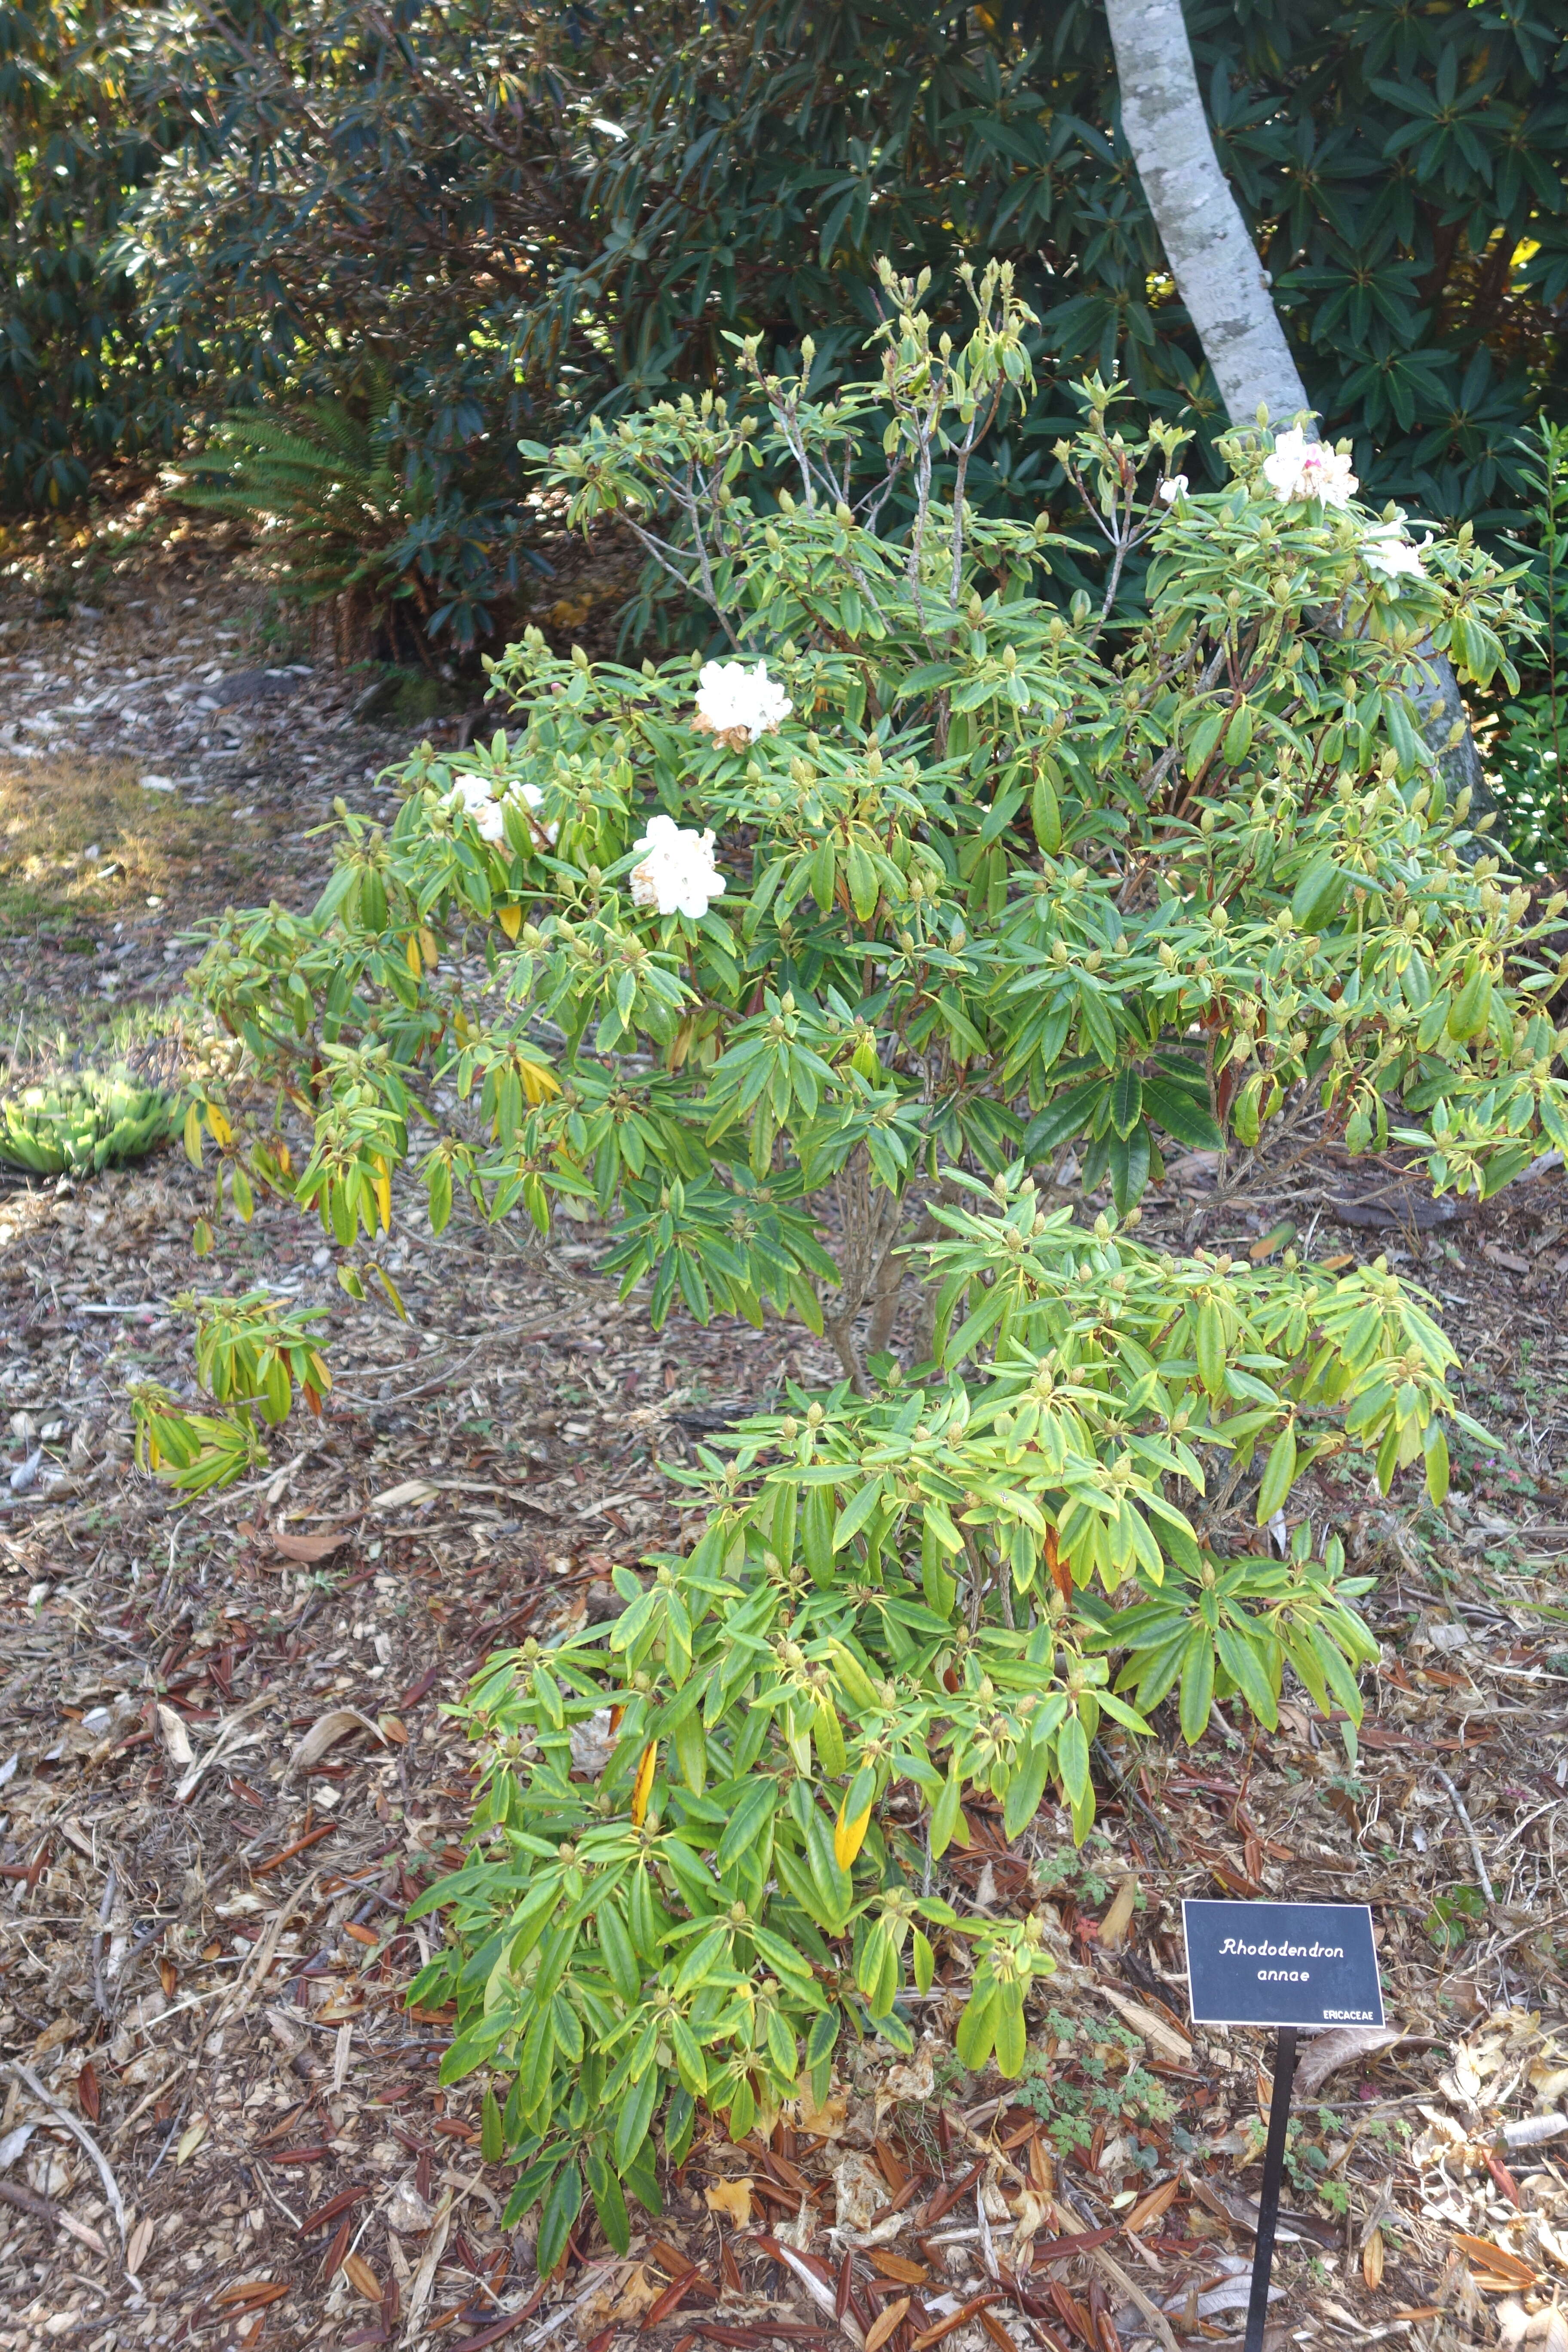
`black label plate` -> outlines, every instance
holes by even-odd
[[[1193,2021],[1205,2024],[1330,2028],[1342,2025],[1383,2025],[1384,2020],[1371,1912],[1366,1906],[1188,1899],[1182,1904]]]

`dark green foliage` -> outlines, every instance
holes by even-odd
[[[768,0],[669,58],[600,155],[585,187],[587,207],[612,228],[584,280],[563,269],[544,318],[554,334],[595,290],[615,288],[617,396],[633,404],[674,376],[709,378],[727,325],[792,342],[810,320],[824,374],[836,374],[876,316],[872,253],[933,268],[939,301],[960,249],[1012,259],[1049,350],[1079,371],[1127,377],[1142,398],[1173,408],[1192,399],[1211,427],[1222,420],[1115,123],[1114,85],[1103,10],[1090,0],[959,13],[888,0],[859,7]],[[1257,233],[1311,395],[1336,433],[1352,432],[1363,482],[1449,520],[1484,516],[1515,497],[1520,471],[1511,439],[1559,364],[1552,305],[1568,285],[1563,173],[1564,79],[1557,59],[1568,10],[1553,0],[1529,19],[1451,0],[1418,11],[1384,0],[1348,9],[1331,0],[1269,0],[1188,10],[1221,157]],[[1048,454],[1061,402],[1048,387],[1026,420],[989,449],[992,494],[1028,504],[1059,480]]]
[[[92,467],[136,449],[171,449],[184,404],[177,375],[153,363],[143,343],[138,293],[116,250],[127,208],[157,169],[163,116],[158,101],[127,102],[141,20],[107,0],[0,0],[0,226],[5,274],[0,291],[0,504],[67,504],[86,490]]]
[[[485,635],[526,585],[520,434],[542,438],[566,409],[637,407],[673,385],[715,382],[731,331],[789,350],[811,322],[821,383],[843,373],[878,314],[872,252],[934,270],[932,303],[946,314],[958,250],[1010,257],[1059,371],[971,474],[970,493],[1002,509],[1068,503],[1055,459],[1062,377],[1095,368],[1170,413],[1191,402],[1211,438],[1217,407],[1118,132],[1109,39],[1098,0],[933,11],[923,0],[763,0],[497,5],[310,0],[185,17],[156,5],[130,17],[14,0],[0,11],[0,110],[21,157],[7,187],[13,270],[0,394],[27,412],[7,433],[12,496],[67,495],[100,454],[166,435],[175,408],[205,414],[272,396],[342,399],[368,420],[382,380],[396,398],[387,461],[407,483],[405,568],[423,583],[426,629],[459,642]],[[1310,389],[1334,432],[1352,434],[1363,482],[1441,520],[1503,523],[1522,494],[1517,436],[1558,383],[1557,304],[1568,285],[1563,175],[1565,0],[1524,13],[1449,0],[1415,9],[1397,0],[1229,0],[1190,11],[1195,47],[1222,156],[1253,223]]]

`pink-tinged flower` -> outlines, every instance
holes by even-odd
[[[641,857],[630,877],[633,903],[665,915],[679,913],[692,919],[701,919],[711,901],[725,891],[726,884],[713,859],[713,832],[679,828],[670,817],[662,814],[650,818],[647,831],[633,845]]]
[[[1263,464],[1262,473],[1278,498],[1286,504],[1315,498],[1329,506],[1347,506],[1359,486],[1348,457],[1323,442],[1309,441],[1300,427],[1291,427],[1278,436],[1273,449]]]

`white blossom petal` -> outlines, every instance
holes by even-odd
[[[741,732],[752,743],[779,725],[793,712],[793,702],[768,675],[765,662],[760,661],[750,671],[742,661],[710,662],[701,669],[696,700],[695,725],[720,737]]]

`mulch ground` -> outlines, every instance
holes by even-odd
[[[873,2044],[847,2054],[830,2102],[737,2147],[708,2130],[620,2260],[581,2223],[560,2275],[541,2288],[527,2230],[500,2231],[510,2171],[481,2160],[476,2086],[435,2087],[444,2028],[404,2000],[439,1923],[405,1921],[409,1900],[460,1855],[470,1789],[465,1744],[442,1711],[490,1650],[610,1608],[609,1570],[681,1538],[681,1493],[658,1466],[775,1393],[784,1371],[825,1383],[836,1368],[799,1330],[666,1327],[596,1278],[593,1229],[570,1230],[546,1252],[400,1213],[395,1271],[411,1321],[345,1300],[319,1231],[267,1205],[198,1264],[190,1239],[205,1192],[175,1151],[119,1176],[0,1193],[0,2345],[525,2347],[847,2346],[859,2352],[1121,2352],[1240,2337],[1270,2058],[1266,2037],[1187,2024],[1178,1902],[1202,1893],[1370,1903],[1395,2042],[1307,2080],[1297,2099],[1268,2349],[1394,2339],[1427,2352],[1498,2338],[1568,2352],[1567,1915],[1555,1841],[1567,1825],[1568,1179],[1551,1168],[1470,1216],[1427,1223],[1396,1167],[1312,1157],[1216,1199],[1212,1166],[1184,1162],[1146,1210],[1146,1234],[1256,1252],[1290,1221],[1316,1256],[1385,1255],[1434,1292],[1462,1355],[1465,1400],[1500,1444],[1462,1452],[1444,1512],[1348,1475],[1313,1498],[1378,1583],[1369,1607],[1383,1645],[1356,1761],[1300,1696],[1272,1736],[1215,1717],[1204,1742],[1105,1743],[1098,1828],[1081,1852],[1051,1805],[1012,1845],[980,1805],[944,1866],[963,1901],[1039,1917],[1058,1966],[1034,2008],[1025,2080],[966,2076],[952,2055],[962,1956],[945,1952],[912,2061]],[[192,1376],[175,1296],[190,1284],[272,1290],[329,1308],[335,1385],[325,1415],[281,1433],[264,1478],[186,1507],[131,1464],[127,1381]]]

